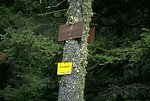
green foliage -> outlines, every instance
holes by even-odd
[[[143,29],[144,32],[141,34],[141,40],[139,40],[133,45],[133,49],[136,51],[132,57],[131,56],[131,61],[141,61],[141,59],[144,55],[144,58],[146,56],[148,58],[147,56],[150,50],[149,51],[150,47],[150,33],[149,29]]]
[[[21,28],[16,30],[11,28],[9,28],[6,34],[2,36],[1,49],[2,51],[6,53],[8,57],[6,62],[10,65],[9,69],[9,73],[7,83],[7,85],[5,89],[1,91],[6,101],[24,101],[28,100],[35,101],[45,101],[46,98],[43,98],[43,93],[45,93],[46,89],[54,89],[56,85],[52,85],[50,84],[57,83],[54,79],[56,79],[56,77],[49,77],[50,75],[52,76],[56,75],[55,70],[55,64],[53,60],[56,56],[60,54],[60,46],[49,39],[41,36],[37,36],[29,29],[25,29]],[[50,86],[52,87],[47,87]]]
[[[0,15],[1,13],[0,18],[0,34],[4,34],[5,32],[5,28],[6,28],[10,25],[11,17],[12,13],[13,14],[9,9],[4,6],[1,6],[0,9]]]
[[[15,12],[19,12],[20,11],[25,14],[27,15],[31,15],[33,13],[41,12],[43,10],[39,1],[35,0],[27,0],[29,1],[23,0],[15,0],[13,5],[13,9]]]
[[[52,76],[56,75],[55,70],[55,64],[53,60],[56,56],[60,54],[60,46],[47,38],[45,38],[41,36],[37,36],[29,29],[17,29],[17,30],[9,28],[6,33],[7,34],[3,35],[1,45],[0,45],[2,50],[7,54],[8,58],[6,62],[10,64],[9,70],[8,68],[9,72],[6,88],[0,92],[2,92],[2,96],[4,97],[6,101],[27,101],[25,100],[32,101],[44,101],[48,98],[43,98],[43,94],[48,90],[45,89],[54,89],[56,85],[52,85],[50,84],[57,83],[54,79],[56,79],[56,77],[49,77],[50,75]],[[52,87],[47,87],[50,86]]]
[[[89,65],[87,69],[89,73],[88,74],[87,86],[88,86],[87,91],[88,93],[88,89],[93,95],[99,94],[92,99],[88,98],[87,97],[88,100],[93,101],[97,101],[99,100],[104,101],[108,100],[109,101],[117,101],[120,99],[119,101],[124,100],[132,99],[141,101],[150,99],[149,92],[150,94],[149,80],[150,72],[149,65],[150,61],[149,57],[150,47],[150,32],[148,29],[144,29],[140,36],[141,36],[141,38],[130,45],[129,46],[124,48],[120,47],[119,48],[115,47],[110,48],[106,48],[106,44],[109,47],[109,43],[110,38],[106,38],[106,39],[100,42],[104,44],[98,44],[90,46],[89,63]],[[96,91],[92,91],[91,89],[97,89]],[[105,37],[98,39],[100,40],[104,38]]]
[[[94,44],[89,46],[89,53],[87,72],[88,70],[86,85],[85,96],[87,101],[148,101],[150,98],[149,93],[150,95],[150,81],[149,77],[150,71],[149,65],[150,61],[149,56],[149,49],[150,51],[149,43],[150,39],[149,38],[150,33],[149,30],[149,13],[150,9],[147,4],[148,2],[147,0],[143,1],[137,1],[137,4],[134,0],[129,1],[129,0],[124,1],[120,0],[115,1],[113,0],[95,0],[93,5],[93,9],[95,14],[93,19],[93,23],[97,25],[96,28],[96,40]],[[143,30],[144,27],[148,29]]]
[[[0,94],[0,100],[4,99],[6,101],[46,101],[49,99],[53,100],[57,100],[58,85],[57,81],[56,72],[56,68],[55,64],[56,62],[61,60],[60,56],[62,52],[62,46],[57,44],[52,40],[53,38],[46,37],[40,34],[37,35],[37,33],[35,30],[35,21],[33,17],[27,18],[20,12],[13,14],[11,10],[5,7],[1,7],[2,11],[1,20],[4,22],[0,22],[1,26],[4,26],[1,32],[0,39],[1,40],[0,45],[0,49],[1,55],[6,54],[6,59],[1,60],[0,69],[0,76],[1,80],[0,89],[1,87]],[[53,35],[55,33],[51,31],[52,32],[48,32]]]

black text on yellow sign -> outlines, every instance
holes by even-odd
[[[73,73],[72,72],[72,62],[66,62],[62,63],[58,63],[57,70],[57,75],[65,75]]]

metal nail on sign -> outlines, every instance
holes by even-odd
[[[62,75],[71,74],[72,72],[72,64],[73,66],[72,62],[66,62],[62,63],[58,63],[57,70],[57,75]]]
[[[68,25],[64,24],[66,25],[61,25],[59,26],[59,30],[58,41],[63,41],[71,39],[81,38],[82,37],[83,29],[83,22],[79,22],[74,24]]]

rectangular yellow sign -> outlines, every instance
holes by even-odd
[[[62,63],[58,63],[57,70],[57,75],[62,75],[71,74],[72,72],[72,62],[66,62]]]

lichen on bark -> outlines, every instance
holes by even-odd
[[[87,40],[89,29],[89,24],[91,20],[92,15],[92,0],[69,0],[69,8],[67,14],[68,17],[67,24],[72,24],[82,21],[84,22],[83,33],[80,44],[78,41],[74,40],[67,40],[64,47],[63,60],[61,61],[66,62],[73,62],[73,70],[71,75],[66,75],[62,76],[59,85],[59,90],[58,101],[84,101],[84,96],[85,78],[86,74],[87,58],[88,53],[87,44],[88,46]]]

